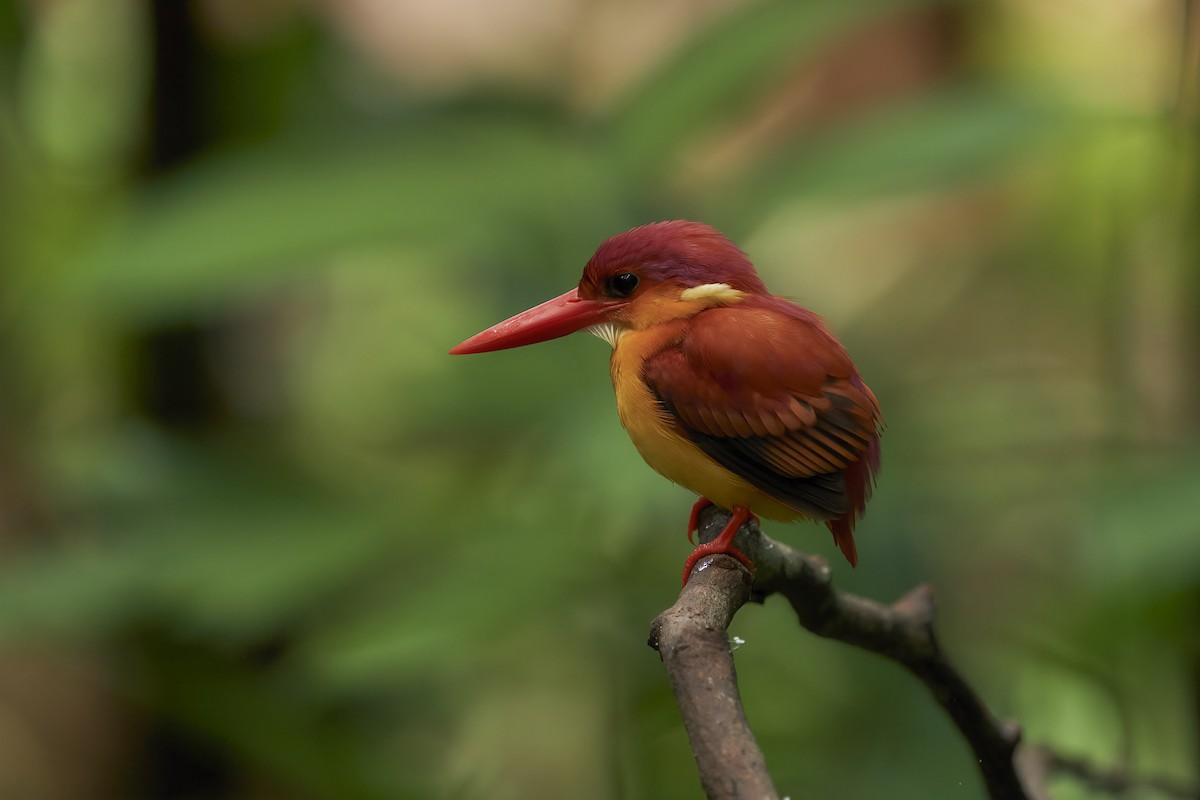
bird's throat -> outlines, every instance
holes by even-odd
[[[615,322],[609,321],[588,327],[587,331],[593,334],[607,342],[615,349],[621,339],[627,331],[626,327]]]

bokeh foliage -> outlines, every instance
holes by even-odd
[[[603,237],[651,219],[692,217],[721,226],[753,255],[769,285],[828,316],[880,397],[888,420],[882,480],[860,535],[861,568],[835,567],[840,585],[884,600],[929,580],[941,597],[945,641],[999,713],[1023,723],[1027,738],[1112,765],[1197,780],[1200,423],[1196,38],[1192,3],[1119,4],[1088,27],[1021,3],[747,2],[715,15],[603,108],[580,111],[566,90],[533,92],[486,78],[452,91],[421,91],[377,70],[315,10],[295,13],[249,43],[184,36],[181,72],[163,72],[162,39],[177,25],[202,27],[185,4],[68,0],[0,7],[0,638],[0,795],[35,798],[116,797],[696,797],[688,747],[657,659],[643,644],[647,623],[675,595],[689,496],[644,468],[616,422],[601,343],[578,338],[485,357],[452,360],[444,351],[471,332],[567,288]],[[802,634],[778,602],[740,614],[738,666],[749,716],[781,790],[794,796],[921,798],[982,796],[967,750],[916,684],[892,666]],[[912,32],[932,65],[907,82],[879,80]],[[834,557],[822,530],[797,525],[768,531]],[[1121,66],[1097,68],[1119,29]],[[1089,796],[1065,781],[1057,798]]]

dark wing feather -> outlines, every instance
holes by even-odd
[[[790,507],[820,520],[850,522],[862,511],[878,461],[879,408],[874,397],[858,375],[848,356],[815,316],[784,301],[771,298],[702,311],[683,338],[646,361],[642,377],[681,431],[715,461]]]

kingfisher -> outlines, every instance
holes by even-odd
[[[497,324],[453,347],[450,354],[480,353],[530,345],[586,329],[612,345],[610,369],[620,421],[643,459],[656,471],[699,496],[689,517],[688,538],[697,530],[700,512],[711,504],[732,512],[718,537],[695,548],[684,566],[684,584],[699,559],[719,552],[734,556],[753,570],[752,561],[732,545],[740,525],[759,516],[778,521],[809,519],[824,522],[851,567],[859,560],[853,532],[871,494],[880,464],[881,409],[845,349],[815,313],[769,291],[746,254],[719,231],[698,221],[673,220],[639,226],[605,240],[590,259],[576,288]]]

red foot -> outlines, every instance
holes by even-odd
[[[691,510],[688,525],[688,529],[687,533],[689,542],[695,544],[694,534],[698,532],[699,528],[699,515],[706,509],[714,504],[702,495],[694,504]]]
[[[723,530],[714,540],[696,547],[685,563],[683,574],[683,583],[686,584],[694,566],[703,557],[715,554],[728,554],[738,559],[752,571],[755,569],[753,562],[745,555],[732,546],[732,541],[741,525],[751,518],[757,519],[745,506],[735,506],[732,511],[732,515]],[[693,509],[693,516],[697,515],[696,507],[703,508],[713,504],[702,497]],[[701,507],[701,502],[707,505]]]

